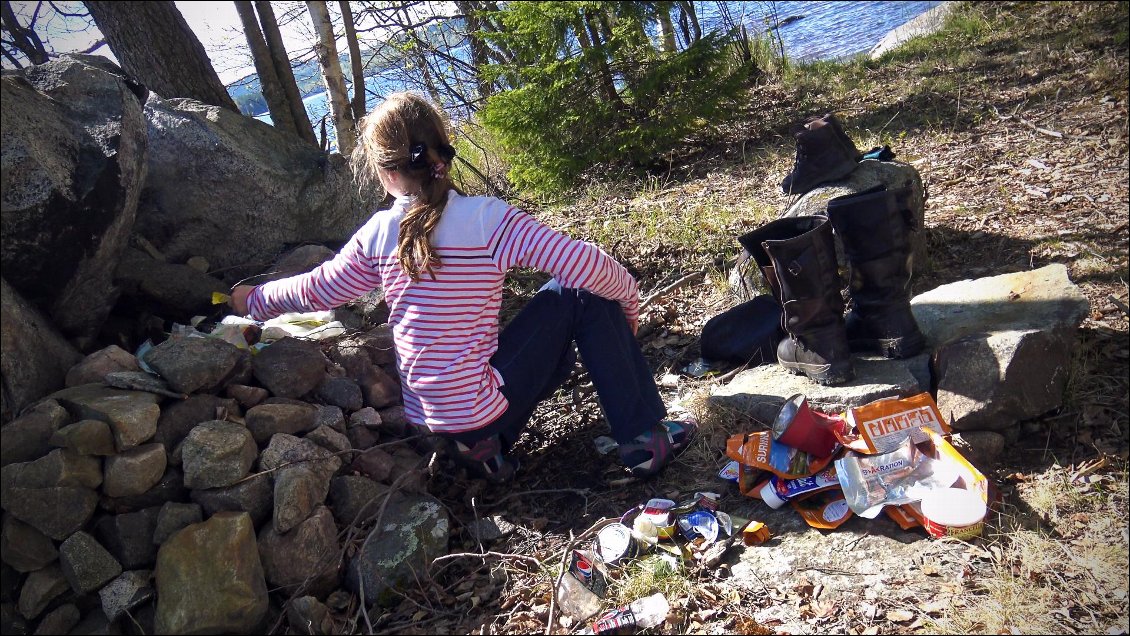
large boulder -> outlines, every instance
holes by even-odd
[[[168,382],[173,389],[185,394],[218,388],[236,373],[247,354],[228,342],[215,338],[185,337],[167,340],[144,354],[145,361]]]
[[[173,535],[160,548],[155,569],[157,595],[156,634],[261,633],[268,608],[268,594],[253,525],[247,513],[220,512],[204,522],[190,526]]]
[[[195,313],[208,312],[212,307],[212,294],[216,292],[227,293],[230,287],[219,280],[186,264],[177,264],[160,261],[139,250],[131,249],[124,254],[116,271],[117,280],[125,293],[139,294],[155,302],[158,310],[169,317],[187,319]]]
[[[81,355],[32,304],[25,300],[6,280],[7,269],[5,265],[5,277],[0,277],[0,422],[8,422],[24,408],[52,391],[62,387],[68,370],[81,359]]]
[[[148,175],[138,208],[137,229],[172,262],[183,262],[194,256],[204,257],[214,270],[226,270],[234,279],[259,272],[255,264],[270,262],[289,244],[343,242],[366,220],[366,208],[361,205],[343,156],[329,155],[277,128],[229,110],[188,99],[162,99],[152,94],[144,107],[149,133]]]
[[[118,67],[100,56],[66,56],[2,77],[2,194],[0,256],[5,278],[31,301],[47,312],[65,334],[87,338],[95,335],[118,298],[112,275],[133,227],[146,166],[147,130],[142,108],[146,90],[125,77]]]
[[[449,520],[445,509],[440,502],[427,495],[409,495],[389,502],[379,523],[366,538],[360,549],[350,560],[346,575],[346,587],[356,593],[364,592],[363,602],[386,604],[401,598],[393,590],[413,583],[418,572],[425,571],[433,559],[446,553],[448,544]]]
[[[1061,406],[1077,343],[1078,327],[1089,311],[1089,301],[1070,280],[1065,265],[1054,264],[1035,270],[956,282],[919,295],[912,299],[912,312],[934,351],[933,363],[939,409],[957,430],[1002,430],[1022,420],[1039,416]]]

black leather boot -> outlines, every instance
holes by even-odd
[[[826,385],[840,384],[851,380],[854,376],[843,316],[842,282],[838,273],[832,227],[823,216],[781,218],[737,239],[754,258],[783,309],[782,327],[789,334],[777,347],[778,363],[795,374],[803,374],[816,382]]]
[[[834,116],[830,114],[808,122],[795,133],[796,143],[796,156],[792,172],[781,182],[782,191],[788,194],[802,194],[811,190],[821,183],[841,179],[855,170],[860,157],[860,153]]]
[[[853,306],[847,317],[848,336],[851,347],[856,350],[874,350],[888,358],[906,358],[917,354],[925,347],[925,340],[910,309],[910,282],[912,274],[912,253],[910,233],[917,223],[909,206],[910,191],[908,187],[890,191],[880,187],[855,195],[834,198],[829,201],[828,212],[831,223],[842,242],[851,270],[850,288]]]

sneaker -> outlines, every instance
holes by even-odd
[[[680,453],[687,448],[697,433],[698,425],[693,419],[685,421],[663,421],[657,424],[649,431],[636,437],[633,441],[620,447],[619,452],[621,461],[633,476],[642,479],[650,478],[657,474]]]
[[[471,448],[458,441],[453,441],[454,455],[457,461],[465,466],[475,475],[492,483],[505,483],[513,480],[520,465],[517,459],[502,453],[501,442],[497,434],[475,443]]]

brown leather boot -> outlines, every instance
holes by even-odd
[[[842,283],[839,275],[831,226],[824,217],[806,216],[780,219],[742,236],[738,240],[757,262],[773,293],[783,307],[782,326],[789,335],[777,345],[778,363],[792,373],[805,375],[814,381],[826,385],[841,384],[852,379],[854,375],[843,317]]]
[[[829,114],[808,122],[795,133],[796,143],[796,156],[793,169],[781,183],[782,191],[788,194],[802,194],[811,190],[821,183],[838,180],[848,175],[855,170],[860,156],[858,149],[844,131],[839,121],[833,115]]]
[[[829,201],[828,212],[831,223],[842,242],[846,256],[851,265],[850,287],[853,307],[847,318],[848,337],[851,347],[856,350],[874,350],[888,358],[906,358],[917,354],[925,347],[925,340],[910,309],[910,282],[912,274],[912,254],[910,234],[916,223],[909,206],[910,188],[887,191],[883,185],[866,192],[834,198]]]

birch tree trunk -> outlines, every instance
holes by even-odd
[[[279,129],[299,134],[290,105],[287,101],[286,93],[282,86],[271,60],[270,52],[264,39],[252,5],[250,0],[235,0],[234,4],[241,21],[252,56],[263,94],[266,101],[273,125]]]
[[[331,109],[331,115],[336,129],[338,150],[344,155],[349,155],[355,146],[355,127],[340,63],[331,20],[325,0],[306,0],[307,7],[317,38],[314,49],[324,80]]]
[[[349,0],[339,0],[339,5],[345,30],[345,38],[350,59],[352,76],[353,92],[351,101],[352,113],[355,122],[360,120],[366,113],[366,92],[363,66],[356,31]]]
[[[671,17],[669,3],[659,3],[660,5],[657,11],[657,18],[660,35],[660,51],[666,53],[674,53],[677,49],[675,34],[675,29]]]
[[[254,4],[269,52],[272,65],[286,95],[286,99],[296,130],[300,137],[313,145],[317,146],[317,140],[297,86],[290,63],[272,7],[268,0],[257,0]]]

